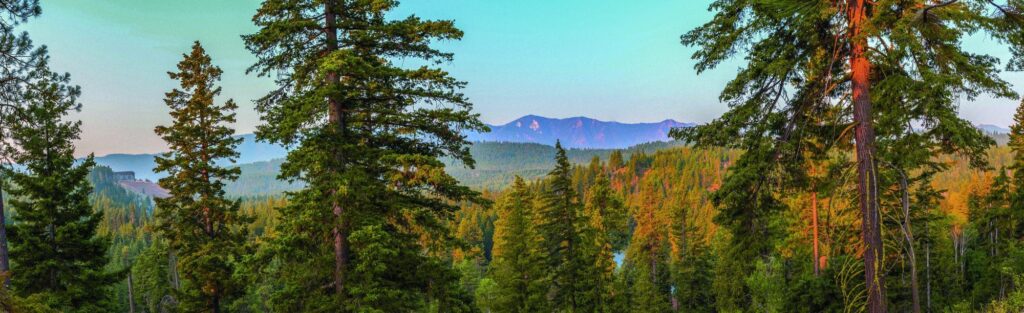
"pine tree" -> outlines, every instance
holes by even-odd
[[[494,303],[489,305],[497,312],[514,312],[521,313],[545,311],[547,288],[545,270],[543,266],[544,256],[539,244],[540,238],[533,224],[534,220],[532,195],[521,177],[517,176],[507,194],[502,197],[497,204],[498,218],[495,222],[493,260],[490,266],[490,276],[497,285]]]
[[[975,166],[984,166],[984,150],[993,142],[956,114],[956,100],[988,93],[1000,97],[1016,97],[1009,84],[998,77],[997,58],[969,53],[962,48],[965,35],[983,33],[1011,47],[1012,54],[1007,66],[1011,70],[1024,68],[1024,30],[1019,1],[1001,5],[993,1],[924,1],[876,2],[861,0],[834,1],[758,0],[715,1],[709,8],[717,13],[711,21],[681,37],[684,44],[702,47],[693,55],[698,73],[715,67],[738,53],[746,53],[746,65],[723,90],[721,97],[732,109],[714,122],[676,133],[676,137],[703,146],[724,146],[746,150],[719,193],[736,199],[720,203],[727,208],[719,219],[722,225],[739,222],[750,227],[759,223],[745,218],[766,215],[739,213],[743,211],[761,211],[774,203],[772,187],[783,187],[807,170],[785,165],[800,164],[806,142],[813,141],[830,148],[818,153],[828,153],[837,148],[854,150],[863,245],[864,279],[867,295],[867,313],[886,312],[885,280],[878,192],[879,164],[896,163],[898,155],[883,152],[900,144],[889,142],[885,138],[905,138],[917,133],[916,145],[903,146],[902,153],[917,154],[927,151],[965,154]],[[834,113],[833,122],[820,122],[813,117]],[[909,168],[900,164],[890,171]],[[733,238],[749,235],[735,232]]]
[[[1010,127],[1011,131],[1009,135],[1009,140],[1008,145],[1013,153],[1013,158],[1009,166],[1013,174],[1012,178],[1012,187],[1010,195],[1010,213],[1013,221],[1015,221],[1013,237],[1019,239],[1024,238],[1024,218],[1024,99],[1022,99],[1021,104],[1018,106],[1014,115],[1014,122]]]
[[[16,271],[12,284],[21,295],[41,295],[51,307],[66,312],[106,312],[110,303],[110,285],[120,279],[107,271],[109,239],[97,236],[97,227],[102,219],[102,212],[94,211],[88,199],[92,189],[87,178],[94,163],[91,155],[78,164],[74,156],[74,141],[79,138],[80,121],[64,121],[69,113],[80,108],[77,98],[80,93],[80,88],[68,84],[69,76],[49,73],[45,77],[32,83],[25,96],[26,106],[15,112],[19,122],[11,125],[10,138],[17,149],[7,150],[13,161],[25,167],[22,171],[5,170],[13,186],[10,203],[17,215],[16,222],[11,226],[12,268]]]
[[[26,33],[16,33],[15,28],[29,19],[42,14],[38,0],[12,0],[4,2],[0,9],[0,164],[12,164],[11,156],[6,154],[9,149],[13,149],[10,130],[10,125],[17,124],[16,110],[24,106],[27,89],[33,80],[38,79],[46,72],[45,58],[47,54],[45,48],[36,48]],[[3,192],[7,178],[0,175],[0,273],[9,273],[10,268],[5,207],[6,203],[3,199]],[[10,284],[10,275],[3,277],[3,283],[7,288]]]
[[[443,267],[436,255],[427,255],[425,251],[443,251],[449,236],[444,222],[456,208],[451,201],[471,200],[478,196],[444,172],[443,156],[473,166],[464,132],[486,130],[460,89],[465,85],[435,66],[454,57],[431,46],[437,41],[461,39],[462,33],[449,21],[423,20],[415,16],[392,20],[398,1],[308,0],[265,0],[253,19],[260,31],[243,37],[247,46],[259,59],[249,72],[277,77],[278,88],[256,102],[263,121],[256,133],[261,139],[293,147],[282,167],[281,178],[305,182],[305,188],[289,195],[289,204],[279,212],[287,217],[277,226],[272,260],[266,268],[279,286],[268,300],[278,311],[417,311],[426,303],[433,307],[451,309],[465,299],[449,286],[457,285],[452,269]],[[423,66],[409,68],[394,60],[418,60]]]
[[[629,273],[634,275],[633,280],[632,292],[635,305],[646,307],[648,312],[666,312],[669,306],[671,287],[668,274],[670,269],[667,263],[669,259],[669,251],[667,222],[663,211],[657,203],[658,198],[663,197],[662,183],[658,181],[650,181],[643,184],[640,191],[641,203],[633,212],[636,225],[626,255],[626,261],[633,270]]]
[[[614,276],[617,265],[614,259],[614,253],[623,250],[628,242],[627,212],[622,200],[611,190],[609,180],[602,167],[598,167],[597,177],[589,191],[589,195],[585,208],[585,215],[590,220],[589,227],[592,231],[591,239],[594,251],[594,273],[591,277],[593,282],[591,287],[594,291],[595,312],[610,312],[610,301],[613,290]]]
[[[590,187],[585,208],[587,215],[593,220],[592,224],[611,246],[611,250],[616,252],[624,250],[629,240],[629,235],[628,214],[627,209],[621,197],[615,194],[610,185],[610,180],[604,172],[600,172],[595,180],[593,186]]]
[[[1012,217],[1011,204],[1014,196],[1012,179],[1005,168],[1000,168],[998,173],[993,180],[988,194],[981,197],[972,197],[975,204],[970,209],[970,225],[977,234],[977,238],[971,243],[973,251],[976,255],[976,262],[971,262],[971,266],[977,269],[968,273],[967,278],[973,287],[971,291],[976,302],[980,303],[1003,298],[1006,292],[1008,281],[1004,269],[1011,253],[1009,249],[1014,239],[1011,235],[1016,222]]]
[[[624,164],[623,155],[621,150],[614,150],[610,155],[608,161],[608,166],[610,170],[614,171],[620,169]]]
[[[597,301],[593,298],[595,285],[590,280],[594,278],[596,253],[592,240],[593,232],[577,196],[575,187],[571,179],[572,169],[565,152],[560,143],[556,141],[556,166],[548,175],[545,187],[544,205],[539,211],[539,220],[538,225],[547,257],[546,264],[549,268],[552,291],[549,300],[555,311],[580,312],[593,312]]]
[[[239,200],[226,199],[224,188],[226,182],[236,180],[240,172],[240,168],[219,166],[217,162],[232,161],[239,156],[235,149],[242,139],[233,137],[234,131],[228,124],[234,123],[237,106],[231,99],[218,106],[213,101],[221,92],[221,88],[215,85],[223,72],[220,68],[211,64],[211,59],[198,41],[177,65],[178,71],[168,73],[171,79],[180,81],[180,89],[174,89],[166,94],[165,102],[170,109],[173,120],[171,126],[158,126],[155,130],[168,144],[171,150],[156,157],[156,172],[166,172],[168,176],[159,180],[160,186],[168,190],[170,197],[157,200],[158,229],[178,257],[178,266],[186,284],[180,294],[181,308],[191,312],[221,312],[223,307],[243,289],[232,279],[234,267],[244,253],[247,218],[239,213]]]

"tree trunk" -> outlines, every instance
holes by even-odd
[[[819,276],[821,268],[819,245],[818,214],[817,195],[817,191],[812,191],[811,196],[812,220],[813,244],[812,251],[813,249],[813,270],[815,276]]]
[[[347,223],[344,219],[344,209],[336,199],[332,208],[335,219],[332,231],[335,264],[334,273],[334,285],[336,294],[340,295],[344,293],[345,275],[349,261],[348,244],[347,240],[348,234]],[[326,54],[339,50],[336,15],[340,12],[335,12],[335,0],[326,0],[324,3],[325,11]],[[328,97],[329,113],[329,123],[337,126],[338,134],[344,134],[346,130],[346,119],[342,103],[333,97]],[[329,71],[326,75],[326,85],[335,87],[339,82],[339,74],[335,71]],[[339,165],[344,167],[344,159],[342,153],[337,153]]]
[[[2,182],[0,182],[0,274],[4,275],[3,278],[3,287],[10,288],[10,268],[8,248],[8,243],[6,231],[5,205],[3,195]],[[1,176],[0,179],[4,179]]]
[[[133,287],[133,281],[131,271],[130,273],[130,269],[127,276],[127,287],[128,295],[129,309],[129,313],[135,313],[135,305]]]
[[[926,296],[926,312],[931,313],[931,280],[930,273],[931,275],[930,264],[930,244],[925,242],[926,269],[926,293],[925,298]],[[926,225],[926,234],[927,232],[927,222]]]
[[[169,276],[172,288],[176,290],[180,290],[180,280],[177,268],[177,261],[176,254],[173,248],[168,248],[168,256]]]
[[[877,205],[876,171],[874,161],[874,134],[870,93],[870,80],[871,64],[866,55],[868,42],[862,31],[868,16],[866,0],[848,0],[848,8],[850,49],[851,89],[854,114],[859,205],[862,217],[862,237],[864,248],[865,281],[867,294],[867,313],[883,313],[887,311],[885,300],[883,267],[881,261],[882,243],[880,231],[880,218]]]
[[[901,202],[904,219],[903,224],[901,228],[905,236],[908,246],[908,255],[910,267],[912,310],[913,313],[920,313],[921,311],[918,274],[916,262],[916,255],[914,245],[915,242],[910,219],[909,194],[909,188],[906,176],[903,171],[897,168],[900,174]]]

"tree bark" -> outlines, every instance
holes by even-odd
[[[3,274],[3,287],[10,288],[10,268],[7,236],[6,231],[6,226],[5,207],[3,195],[2,182],[0,182],[0,274]],[[4,179],[1,176],[0,179]]]
[[[334,226],[332,230],[335,265],[334,272],[334,285],[336,294],[343,295],[344,291],[347,266],[349,262],[348,244],[347,240],[348,234],[347,223],[344,219],[344,209],[336,199],[332,208],[332,212],[335,218]],[[338,30],[336,18],[339,12],[335,12],[335,0],[326,0],[324,4],[325,10],[325,23],[326,47],[325,56],[339,49],[338,40]],[[329,124],[336,125],[338,134],[344,134],[346,130],[346,119],[343,104],[332,95],[328,97],[329,115]],[[338,71],[329,71],[326,75],[326,86],[337,86],[339,79]],[[339,165],[344,167],[344,159],[342,153],[337,153]]]
[[[854,113],[859,205],[862,217],[862,238],[864,246],[863,258],[865,269],[865,280],[867,295],[867,313],[883,313],[887,311],[885,300],[883,267],[881,261],[882,243],[880,231],[880,218],[877,205],[876,168],[874,162],[874,134],[870,93],[870,81],[871,63],[866,54],[868,42],[862,31],[868,18],[867,0],[848,0],[848,33],[850,41],[850,59],[852,100]]]

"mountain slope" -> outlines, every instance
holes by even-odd
[[[467,133],[468,139],[475,142],[506,142],[537,143],[547,145],[554,145],[557,140],[561,140],[563,146],[570,148],[593,149],[620,149],[644,143],[670,140],[668,133],[673,128],[694,126],[694,123],[683,123],[672,120],[666,120],[655,123],[623,123],[597,120],[585,117],[576,117],[560,119],[549,118],[533,115],[528,115],[503,125],[489,125],[492,131],[488,133]]]

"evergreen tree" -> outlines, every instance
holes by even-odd
[[[714,67],[740,52],[746,53],[746,64],[722,92],[721,99],[731,105],[731,110],[718,119],[703,126],[676,132],[677,137],[704,146],[727,146],[747,151],[730,171],[734,172],[718,193],[738,200],[724,202],[719,224],[758,225],[747,217],[766,216],[756,212],[772,206],[773,188],[790,185],[794,177],[805,176],[806,170],[792,165],[801,164],[807,142],[814,141],[831,148],[816,153],[828,153],[835,148],[850,149],[854,152],[860,211],[867,313],[887,311],[879,202],[879,164],[896,163],[898,155],[882,152],[890,142],[878,139],[907,137],[908,132],[920,135],[905,153],[915,154],[925,151],[965,154],[975,166],[984,166],[983,150],[993,142],[956,114],[956,99],[973,98],[982,93],[1005,97],[1017,96],[997,74],[999,61],[994,57],[966,52],[962,43],[967,34],[983,33],[1011,47],[1012,54],[1007,66],[1012,70],[1024,68],[1024,29],[1021,25],[1021,4],[1014,0],[1003,6],[993,1],[921,1],[874,2],[870,1],[723,0],[714,2],[709,8],[717,13],[711,21],[681,37],[684,44],[702,47],[694,54],[698,73]],[[834,116],[831,123],[814,118],[822,114]],[[733,233],[734,238],[747,237],[748,233]],[[890,171],[910,168],[899,164]]]
[[[611,188],[608,176],[601,170],[590,188],[585,209],[586,214],[591,218],[593,226],[601,237],[610,244],[610,250],[616,252],[624,250],[629,241],[629,221],[627,209],[620,196],[616,195]]]
[[[4,170],[15,188],[10,191],[12,208],[17,212],[17,221],[11,227],[12,259],[16,273],[13,277],[13,286],[21,295],[39,295],[53,308],[66,312],[106,312],[110,303],[110,285],[120,279],[107,271],[109,239],[97,235],[97,227],[102,219],[102,213],[94,210],[89,201],[92,190],[87,178],[94,163],[91,155],[78,164],[74,156],[74,141],[79,138],[80,121],[64,121],[69,113],[80,108],[77,98],[80,93],[79,87],[68,85],[69,76],[48,73],[47,78],[34,81],[25,95],[26,106],[16,111],[19,122],[11,125],[10,138],[19,149],[9,149],[8,153],[17,164],[24,166],[24,171]]]
[[[191,312],[221,312],[223,307],[243,289],[232,279],[234,265],[244,253],[247,218],[239,213],[240,200],[227,200],[224,189],[225,182],[235,180],[240,173],[239,168],[218,166],[217,162],[232,161],[239,156],[235,149],[242,139],[233,137],[234,130],[227,125],[234,122],[237,106],[231,99],[220,105],[214,104],[214,98],[220,94],[221,88],[215,85],[223,71],[213,64],[198,40],[177,66],[178,72],[168,72],[171,79],[179,80],[181,89],[174,89],[166,94],[165,102],[171,111],[172,125],[156,127],[155,132],[168,143],[171,150],[156,157],[156,172],[166,172],[168,176],[159,180],[160,186],[168,190],[170,197],[156,200],[159,233],[178,257],[178,266],[185,282],[179,297],[182,309]]]
[[[46,48],[36,48],[26,33],[17,33],[15,28],[29,19],[42,14],[38,0],[11,0],[4,2],[0,9],[0,166],[6,166],[13,163],[10,156],[6,152],[13,148],[11,137],[11,126],[19,122],[15,113],[26,103],[26,93],[32,81],[46,75]],[[10,269],[5,202],[3,198],[7,178],[0,176],[0,273],[9,273]],[[3,277],[3,284],[8,288],[10,283],[10,275]]]
[[[547,176],[544,205],[539,211],[539,231],[542,237],[549,270],[552,290],[549,299],[555,311],[576,312],[593,312],[597,303],[592,289],[596,287],[592,281],[595,271],[595,248],[592,243],[593,233],[579,200],[571,178],[572,169],[565,152],[560,143],[556,141],[556,166]]]
[[[609,169],[613,171],[617,170],[623,166],[624,164],[623,154],[621,150],[615,150],[609,155],[608,164]]]
[[[632,288],[633,302],[637,305],[647,308],[647,312],[664,312],[668,309],[670,301],[671,287],[668,275],[669,269],[667,262],[669,258],[668,230],[667,226],[668,222],[664,215],[668,211],[661,210],[656,201],[664,195],[661,182],[651,180],[643,184],[640,191],[641,205],[633,210],[634,217],[636,224],[626,256],[626,261],[631,269],[630,274],[635,275]]]
[[[970,267],[965,276],[972,287],[971,291],[974,303],[982,303],[1001,298],[1005,295],[1007,284],[1005,274],[1001,268],[1007,259],[1009,244],[1013,240],[1011,236],[1014,222],[1011,218],[1012,180],[1005,168],[1000,168],[999,173],[993,180],[988,194],[982,197],[972,196],[973,204],[970,209],[971,228],[977,234],[977,238],[971,242],[971,250],[968,257]]]
[[[610,300],[613,290],[614,275],[617,265],[614,259],[614,252],[623,250],[627,243],[628,237],[626,233],[628,230],[626,209],[620,198],[614,194],[610,187],[607,175],[603,172],[602,167],[597,167],[597,176],[591,188],[584,214],[589,218],[594,255],[594,273],[591,278],[593,282],[591,287],[594,291],[595,312],[609,312],[611,304]]]
[[[490,277],[497,284],[494,301],[490,306],[496,312],[516,312],[521,313],[545,311],[547,286],[543,252],[539,246],[540,238],[533,224],[534,220],[532,196],[522,178],[516,176],[509,192],[500,199],[497,205],[498,218],[495,222],[493,260],[490,266]]]
[[[289,204],[279,211],[284,218],[275,231],[279,236],[272,239],[273,251],[265,269],[278,287],[267,300],[277,311],[412,311],[428,306],[450,310],[467,298],[451,287],[457,285],[453,270],[427,251],[446,251],[449,237],[445,222],[456,208],[452,201],[472,200],[478,196],[445,173],[440,157],[448,157],[472,167],[473,163],[463,131],[481,131],[486,129],[459,90],[465,85],[435,66],[454,57],[431,46],[439,40],[459,40],[463,34],[449,21],[423,20],[415,16],[392,20],[398,1],[310,0],[265,0],[253,19],[260,31],[243,37],[247,46],[259,59],[249,72],[277,77],[278,88],[256,102],[263,121],[256,133],[261,139],[293,147],[282,167],[281,178],[305,182],[305,188],[289,195]],[[410,68],[395,60],[418,60],[425,65]]]
[[[1013,153],[1013,158],[1008,168],[1013,172],[1012,190],[1010,194],[1010,212],[1013,223],[1013,237],[1017,239],[1024,239],[1024,219],[1024,99],[1022,99],[1016,110],[1013,118],[1014,122],[1010,127],[1011,131],[1009,135],[1009,140],[1008,145]]]

